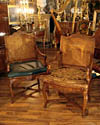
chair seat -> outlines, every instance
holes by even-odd
[[[11,68],[9,74],[8,72],[8,77],[13,77],[26,76],[34,74],[42,73],[47,71],[47,68],[43,66],[43,65],[40,61],[34,60],[30,60],[32,61],[26,61],[22,62],[14,63],[10,65]]]
[[[53,85],[55,84],[64,88],[68,88],[68,87],[77,89],[80,88],[87,89],[88,87],[88,85],[86,79],[86,71],[82,69],[73,68],[72,66],[72,68],[66,67],[68,68],[63,68],[55,70],[49,75],[45,76],[46,77],[41,76],[41,80],[42,78],[43,82],[45,82],[49,83]]]

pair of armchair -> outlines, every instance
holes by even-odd
[[[93,59],[95,44],[94,40],[90,37],[85,35],[79,34],[74,34],[68,37],[64,36],[61,36],[60,45],[60,50],[57,54],[58,66],[58,68],[52,71],[51,74],[47,75],[46,77],[42,76],[41,75],[41,79],[43,82],[43,89],[44,103],[44,107],[47,107],[48,102],[50,102],[49,95],[49,87],[52,88],[59,93],[63,94],[64,96],[64,97],[68,97],[67,99],[71,97],[66,96],[68,94],[73,93],[74,95],[77,94],[81,94],[83,95],[82,114],[84,116],[88,113],[87,106],[87,104],[89,96],[90,87],[91,79],[91,75],[92,69]]]
[[[11,35],[5,36],[5,40],[6,54],[7,69],[9,81],[10,92],[11,96],[11,100],[12,104],[14,102],[15,94],[14,88],[17,88],[22,81],[27,80],[33,80],[35,79],[37,75],[44,74],[46,74],[48,71],[47,67],[46,58],[47,58],[45,54],[41,53],[39,49],[37,48],[35,40],[35,36],[32,34],[30,34],[20,31],[17,32]],[[40,91],[40,85],[38,77],[37,79],[37,83],[32,84],[31,86],[25,87],[20,87],[23,88],[25,90],[29,89],[36,85],[38,85],[38,89],[35,91]],[[42,57],[43,57],[43,59],[39,58]]]

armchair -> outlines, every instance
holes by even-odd
[[[80,95],[81,94],[83,95],[82,114],[83,116],[87,114],[87,105],[89,93],[90,86],[91,80],[92,63],[93,58],[95,43],[93,39],[92,38],[85,35],[79,34],[73,34],[73,35],[68,37],[64,36],[61,36],[60,47],[60,51],[59,51],[57,56],[58,58],[58,64],[59,68],[51,72],[51,74],[46,76],[46,77],[41,76],[41,80],[43,80],[43,89],[44,103],[44,107],[47,107],[47,105],[50,100],[48,97],[49,87],[52,88],[60,93],[65,95],[65,98],[67,94],[72,93],[75,95],[76,93]]]
[[[20,31],[17,32],[11,35],[7,36],[5,36],[5,40],[6,54],[7,70],[8,74],[9,83],[11,98],[12,103],[14,102],[14,98],[15,96],[14,91],[14,87],[18,87],[20,85],[17,83],[21,83],[21,81],[26,80],[31,80],[35,79],[37,75],[46,74],[48,72],[46,60],[46,55],[40,52],[36,45],[35,40],[35,36],[34,38],[33,34],[28,34],[24,32]],[[26,90],[32,87],[33,86],[38,85],[38,91],[40,91],[40,85],[38,77],[37,79],[37,83],[36,83],[32,85],[27,87],[22,87]],[[40,56],[44,58],[41,61],[40,59],[42,58],[39,58]]]

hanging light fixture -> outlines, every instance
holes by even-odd
[[[20,0],[19,5],[18,12],[20,16],[20,21],[22,25],[28,23],[32,23],[31,20],[31,18],[34,12],[34,8],[29,8],[29,4],[28,0]]]

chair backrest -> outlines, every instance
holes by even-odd
[[[65,65],[74,65],[78,66],[87,67],[90,65],[91,65],[91,56],[93,56],[94,52],[95,45],[95,41],[92,37],[77,33],[78,34],[74,34],[68,37],[64,36],[61,36],[60,45],[60,50],[62,53],[62,64]]]
[[[19,31],[11,35],[5,36],[5,46],[7,50],[7,61],[11,63],[21,61],[32,59],[36,58],[36,49],[35,47],[36,45],[34,36],[31,34],[29,34]]]

